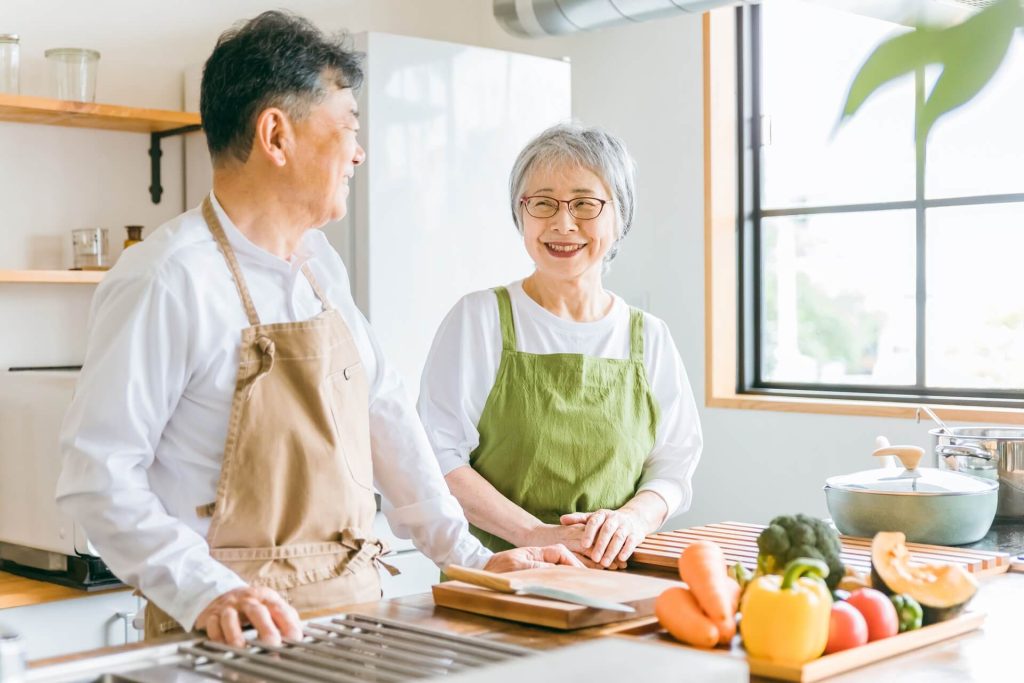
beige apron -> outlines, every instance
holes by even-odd
[[[202,205],[203,215],[228,263],[251,326],[242,331],[239,367],[215,502],[197,509],[199,516],[213,516],[207,537],[212,556],[254,586],[267,586],[281,593],[298,611],[320,609],[380,599],[381,591],[376,559],[386,550],[383,543],[370,535],[375,511],[369,427],[367,378],[355,343],[340,313],[331,307],[307,266],[302,269],[324,309],[308,321],[261,325],[236,258],[208,197]],[[147,638],[182,630],[178,623],[150,602],[146,610],[145,633]]]

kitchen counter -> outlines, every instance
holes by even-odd
[[[1024,605],[1024,574],[1009,573],[983,579],[979,593],[971,605],[972,610],[986,612],[988,617],[982,629],[834,677],[829,680],[850,683],[873,683],[892,680],[927,683],[1004,680],[1020,665],[1017,650],[1020,605]],[[528,626],[434,606],[430,593],[353,606],[349,612],[394,619],[424,627],[539,649],[559,647],[606,635],[608,626],[567,632]],[[58,662],[139,648],[135,645],[32,663],[34,668]],[[308,618],[324,616],[328,613],[312,613],[304,616]],[[637,663],[637,674],[643,676],[643,664]],[[751,678],[759,682],[769,679]],[[697,680],[698,672],[691,672]]]
[[[0,610],[41,604],[63,600],[94,596],[109,591],[87,591],[42,581],[31,579],[0,571]],[[122,585],[121,587],[109,589],[111,591],[123,591],[131,589]]]

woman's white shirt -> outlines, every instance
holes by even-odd
[[[230,271],[197,207],[165,224],[143,243],[126,250],[98,288],[91,309],[86,359],[60,438],[64,464],[56,492],[61,509],[81,523],[89,539],[115,574],[154,601],[189,630],[203,606],[224,592],[245,585],[235,573],[211,558],[205,537],[211,520],[197,516],[196,508],[215,500],[239,359],[240,331],[250,326]],[[237,230],[211,194],[214,206],[237,258],[262,323],[306,321],[320,313],[321,305],[300,268],[308,263],[331,305],[338,309],[353,335],[370,382],[370,425],[375,486],[384,496],[384,511],[396,535],[410,538],[434,563],[482,566],[491,555],[469,532],[460,506],[447,489],[415,411],[394,368],[383,355],[370,327],[353,301],[345,265],[320,230],[307,230],[295,255],[287,262],[258,247]]]
[[[443,473],[469,464],[470,454],[479,444],[478,425],[488,396],[494,385],[501,357],[502,346],[497,297],[491,289],[465,295],[443,320],[428,355],[421,382],[418,410]],[[691,478],[702,451],[702,436],[694,398],[682,361],[665,322],[644,312],[644,361],[651,389],[660,411],[654,447],[645,460],[639,490],[649,490],[664,498],[670,515],[688,510],[692,497]],[[518,351],[536,354],[572,353],[601,358],[628,359],[630,340],[630,307],[616,295],[610,313],[594,322],[576,322],[556,317],[529,297],[519,281],[508,285]]]

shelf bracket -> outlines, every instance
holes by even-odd
[[[163,191],[161,180],[161,159],[162,155],[161,140],[164,138],[201,130],[201,125],[190,125],[173,129],[151,133],[151,142],[149,152],[151,159],[151,184],[149,188],[153,204],[160,204]]]

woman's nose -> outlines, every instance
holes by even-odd
[[[365,160],[367,155],[365,151],[362,146],[357,143],[357,148],[353,160],[354,165],[358,165],[362,164]]]
[[[549,225],[552,229],[564,232],[570,232],[578,230],[574,217],[569,212],[566,206],[562,205],[557,213],[549,219]]]

